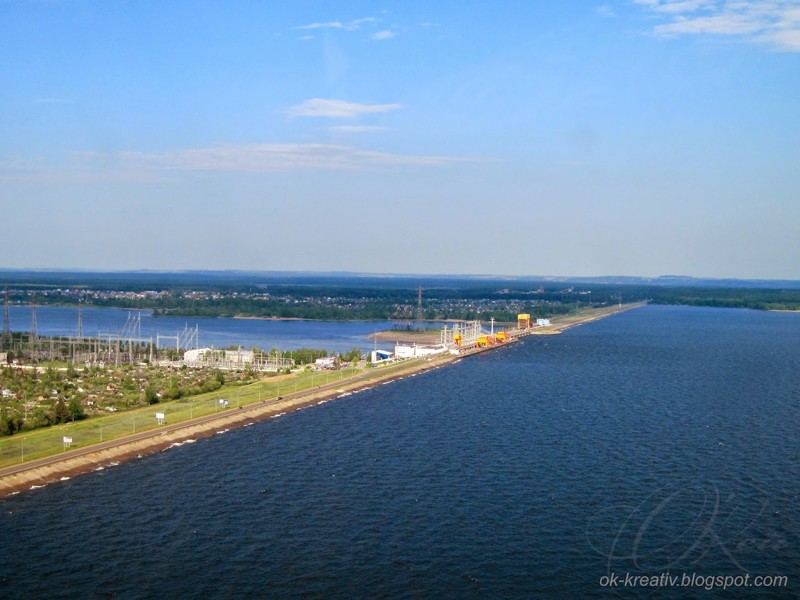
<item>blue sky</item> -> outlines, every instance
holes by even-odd
[[[800,279],[800,1],[628,0],[613,2],[478,1],[394,2],[116,1],[0,0],[0,268],[343,270],[366,272],[540,275],[662,275]]]

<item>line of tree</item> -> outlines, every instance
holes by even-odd
[[[567,282],[449,281],[444,280],[423,288],[425,319],[470,319],[494,317],[499,320],[514,321],[517,312],[528,312],[537,316],[547,317],[585,306],[601,306],[620,302],[649,301],[658,304],[673,304],[761,309],[800,310],[800,289],[793,287],[784,288],[620,284],[572,284]],[[140,298],[90,298],[91,305],[99,306],[150,309],[161,315],[220,317],[244,316],[325,320],[383,320],[416,318],[418,287],[409,281],[402,283],[391,281],[370,285],[331,283],[324,279],[307,284],[225,285],[227,279],[217,278],[214,285],[197,285],[191,289],[218,294],[222,297],[199,299],[184,294],[189,288],[173,284],[163,296]],[[39,304],[73,302],[69,297],[50,290],[48,294],[43,291],[36,299]],[[12,301],[29,301],[33,287],[18,286],[12,293]],[[92,289],[113,288],[112,282]],[[123,280],[117,283],[135,288],[134,284]]]

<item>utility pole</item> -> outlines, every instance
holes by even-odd
[[[36,340],[38,337],[38,331],[36,311],[35,296],[34,294],[32,303],[31,332],[30,331],[31,340]]]

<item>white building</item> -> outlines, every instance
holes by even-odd
[[[545,318],[537,318],[536,323],[537,326],[550,326],[551,324],[550,320]]]
[[[185,363],[197,363],[202,361],[207,355],[210,356],[211,354],[211,348],[200,348],[198,349],[194,349],[186,350],[183,358]]]
[[[319,369],[331,369],[335,368],[336,364],[336,359],[335,355],[330,357],[326,357],[315,359],[315,367]]]
[[[371,353],[371,362],[374,364],[379,363],[385,361],[391,360],[394,356],[392,352],[381,350],[373,350]]]
[[[439,354],[447,351],[447,347],[443,345],[425,346],[415,344],[413,345],[395,345],[395,357],[401,359],[414,358]]]

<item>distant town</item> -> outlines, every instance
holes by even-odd
[[[426,321],[495,319],[500,322],[513,322],[518,313],[527,313],[543,318],[573,312],[581,308],[645,301],[658,304],[675,304],[770,310],[800,310],[800,287],[797,282],[695,280],[688,278],[665,278],[656,280],[625,278],[568,281],[543,279],[410,276],[387,277],[342,275],[286,275],[247,273],[58,273],[9,271],[0,273],[0,280],[9,303],[42,305],[53,304],[79,305],[152,310],[154,315],[317,319],[322,320],[387,320],[410,324]]]

